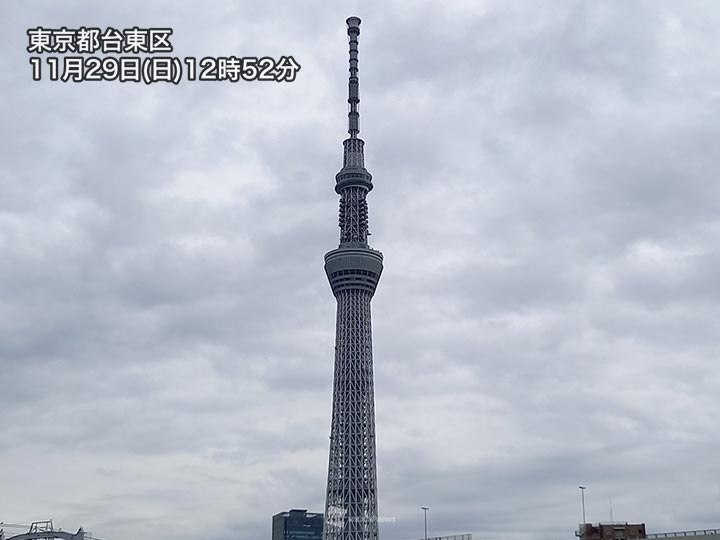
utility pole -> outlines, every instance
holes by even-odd
[[[425,531],[424,538],[426,540],[428,540],[428,535],[427,516],[427,512],[430,508],[424,506],[420,508],[424,511],[424,533]]]

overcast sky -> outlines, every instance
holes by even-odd
[[[13,2],[0,5],[2,139],[0,146],[0,521],[22,523],[51,518],[67,531],[82,525],[100,539],[268,540],[272,514],[291,508],[323,511],[331,412],[335,303],[323,271],[323,254],[338,245],[337,196],[333,190],[346,134],[347,16],[360,15],[361,134],[375,187],[369,198],[372,245],[385,254],[385,269],[373,304],[380,511],[382,540],[410,540],[423,536],[422,505],[429,506],[429,535],[472,532],[476,540],[570,540],[581,518],[579,484],[585,485],[588,521],[613,519],[647,523],[648,532],[720,527],[720,290],[719,279],[720,4],[714,1],[468,1],[276,2],[269,0],[201,2]],[[39,26],[170,26],[176,56],[293,56],[302,67],[295,82],[185,82],[169,84],[33,82],[25,30]]]

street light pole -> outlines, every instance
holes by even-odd
[[[425,537],[424,535],[425,540],[428,540],[428,536],[427,517],[427,512],[430,508],[424,506],[420,508],[424,511],[424,525]]]
[[[584,492],[586,488],[585,486],[578,486],[581,491],[582,509],[583,522],[583,526],[584,526],[586,522],[585,509]]]

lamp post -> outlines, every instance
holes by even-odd
[[[581,491],[582,509],[583,526],[584,526],[586,522],[585,509],[584,492],[586,488],[586,486],[578,486]]]
[[[427,516],[427,510],[428,512],[429,508],[424,506],[420,508],[424,511],[424,528],[425,534],[424,536],[425,540],[428,540]]]

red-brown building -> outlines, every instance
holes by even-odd
[[[581,524],[577,535],[581,540],[637,540],[647,538],[646,533],[645,524],[631,524],[627,523],[598,523],[597,525],[589,523]]]

